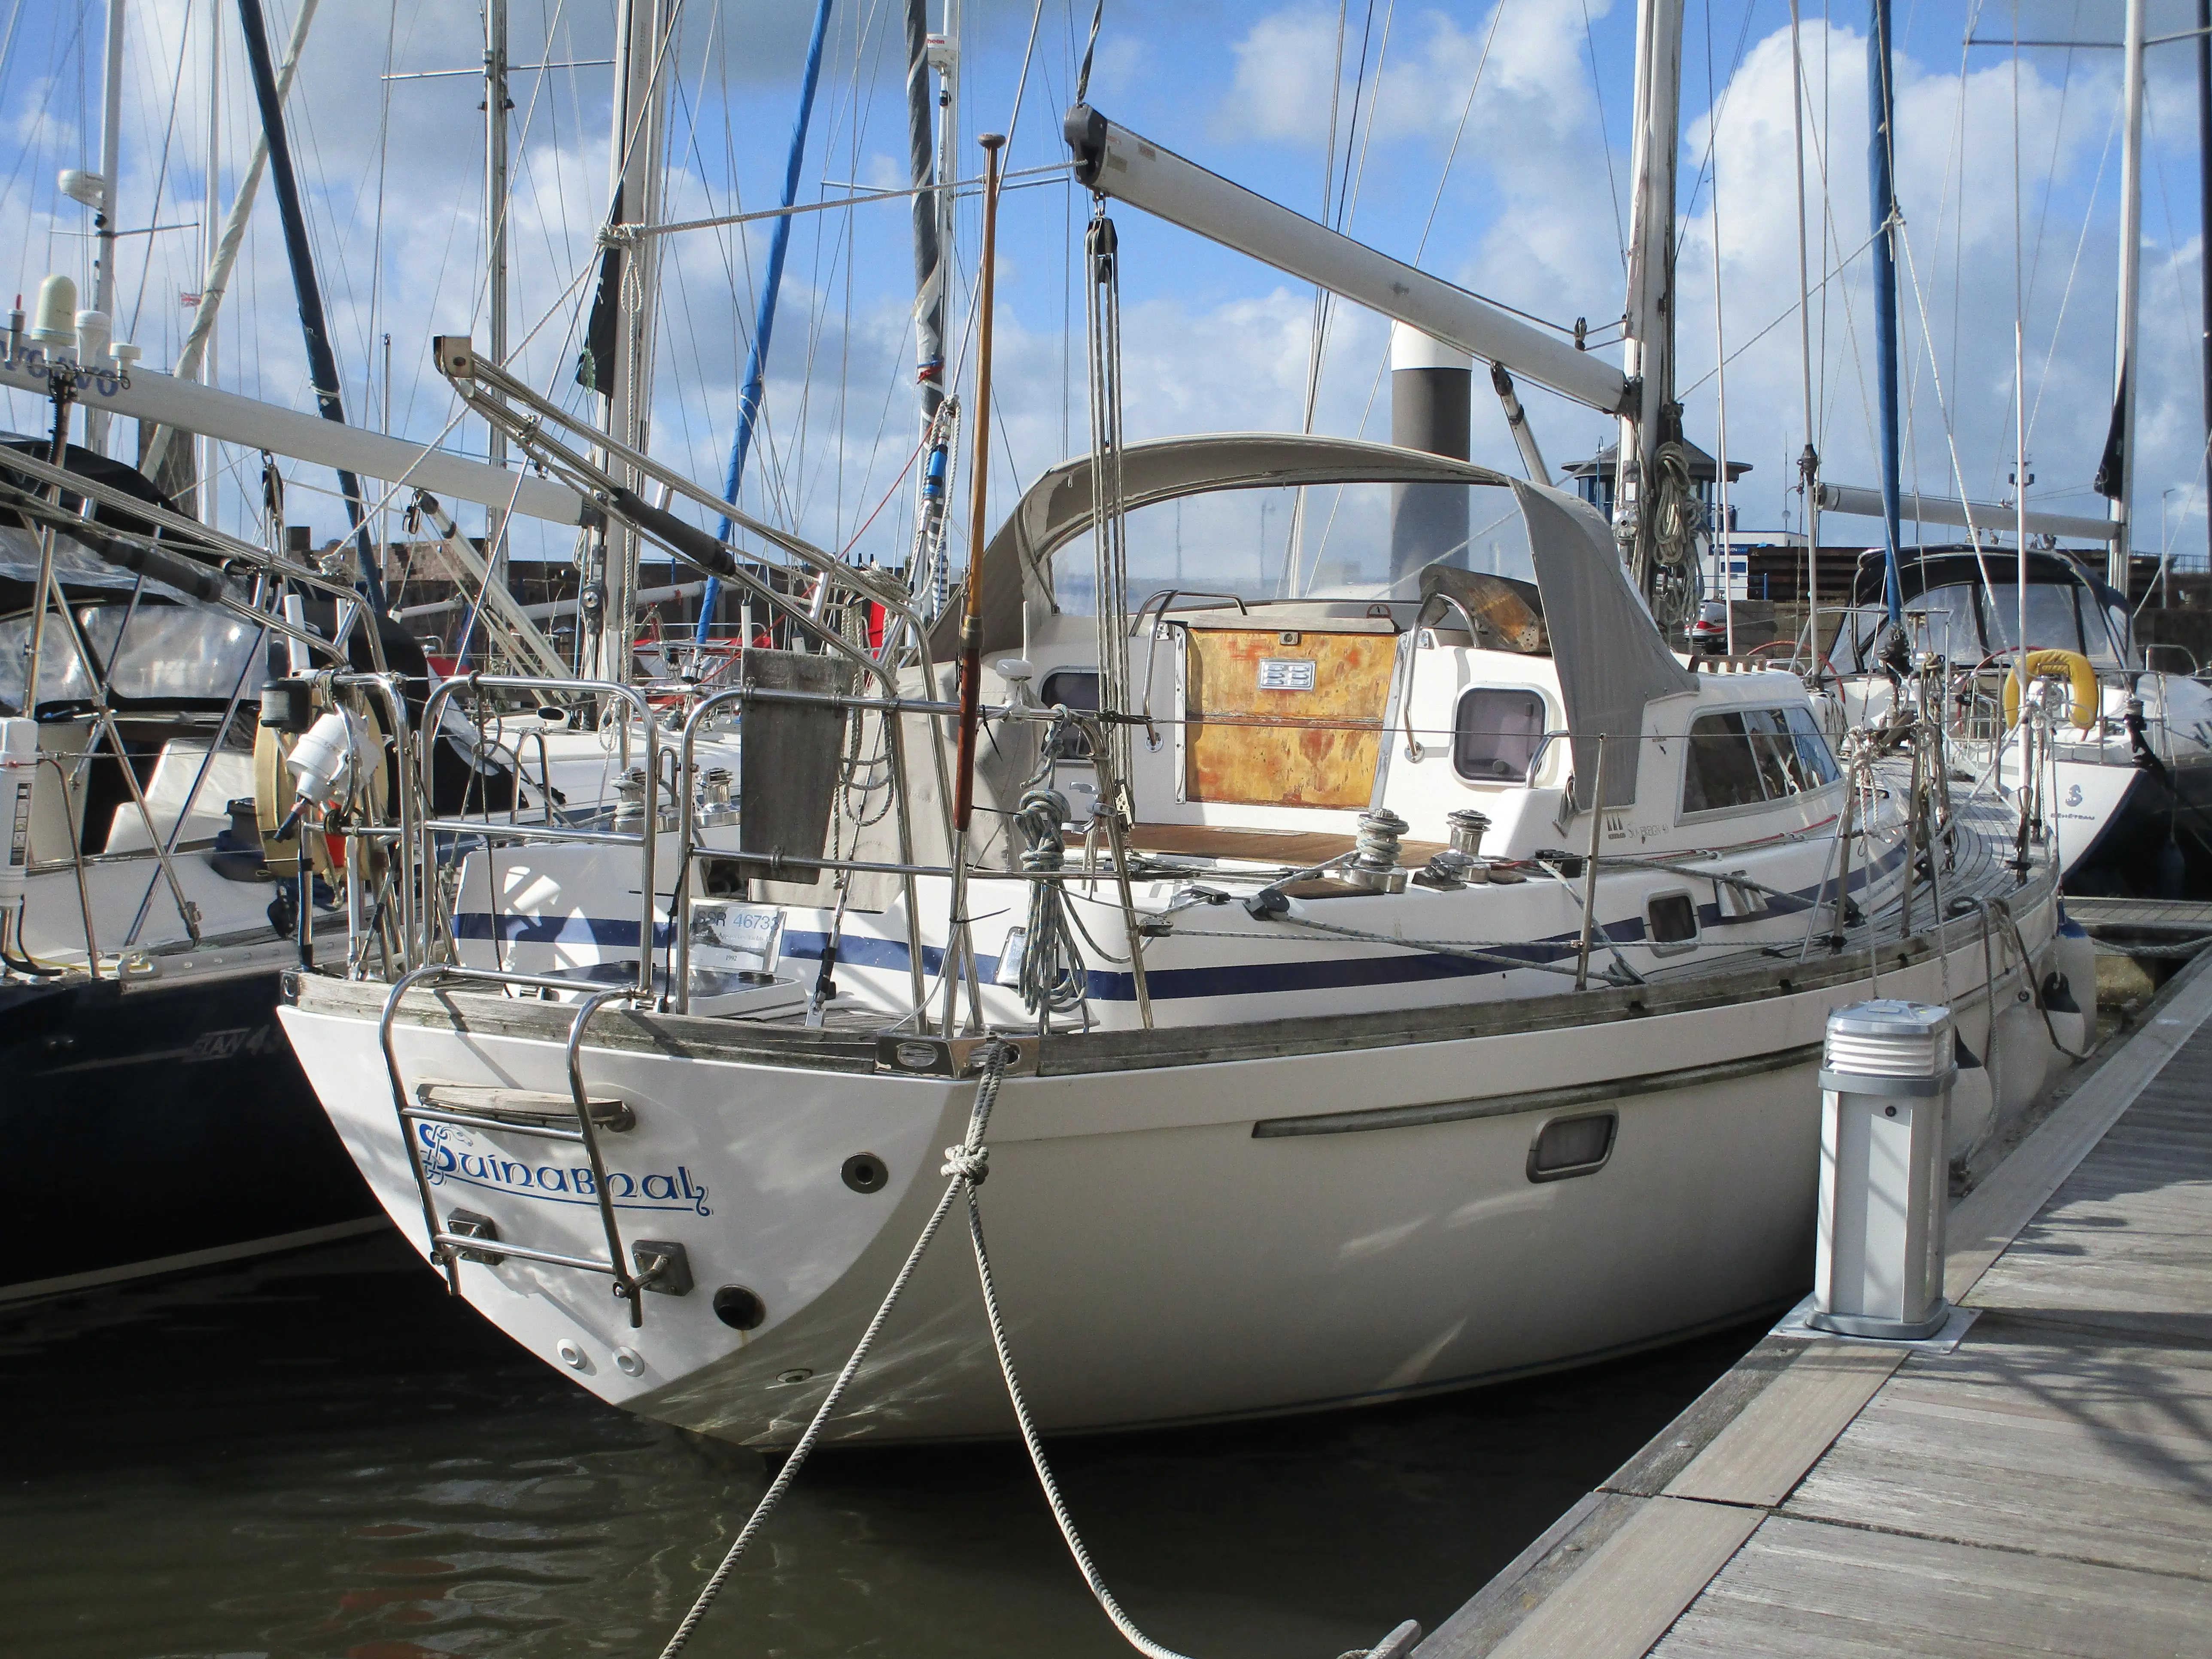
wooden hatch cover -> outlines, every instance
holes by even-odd
[[[1191,627],[1184,655],[1185,794],[1192,802],[1364,809],[1370,804],[1397,638],[1386,621],[1354,632]]]

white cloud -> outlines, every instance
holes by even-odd
[[[1411,256],[1478,63],[1482,80],[1423,263],[1559,323],[1618,315],[1622,267],[1601,110],[1624,126],[1626,10],[1593,3],[1607,84],[1595,88],[1580,4],[1399,8],[1363,124],[1373,127],[1357,231]],[[426,361],[431,333],[482,327],[479,94],[466,80],[392,83],[380,273],[374,252],[388,13],[324,2],[292,109],[349,414],[363,419],[383,331],[393,335],[396,422],[419,437],[437,432],[453,405]],[[1971,489],[2001,494],[2011,447],[2011,68],[1970,74],[1901,63],[1899,187],[1927,307],[1932,357],[1907,276],[1905,305],[1917,476],[1931,489],[1948,479],[1948,413]],[[902,466],[914,438],[905,210],[888,205],[799,222],[770,374],[768,432],[750,489],[820,540],[851,534]],[[2028,65],[2021,81],[2031,223],[2043,224],[2027,326],[2039,491],[2086,482],[2102,441],[2111,370],[2113,158],[2075,270],[2074,252],[2116,98],[2109,65],[2082,53],[2063,94],[2053,59]],[[1132,256],[1124,366],[1131,435],[1301,424],[1313,311],[1310,294],[1158,231]],[[1336,8],[1299,4],[1231,18],[1140,12],[1103,36],[1092,92],[1205,132],[1310,210],[1336,58]],[[513,238],[515,334],[548,317],[522,372],[566,397],[588,283],[555,304],[588,264],[608,182],[605,70],[577,70],[518,82]],[[777,175],[810,8],[763,0],[687,5],[667,208],[673,216],[731,211],[727,173]],[[767,227],[669,240],[655,434],[661,447],[704,482],[720,483]],[[1787,37],[1755,41],[1727,91],[1717,148],[1730,349],[1785,312],[1797,287]],[[1064,380],[1060,237],[1083,210],[1042,189],[1012,198],[1000,317],[1000,420],[1023,482],[1085,439],[1079,284]],[[2179,238],[2149,181],[2139,473],[2148,523],[2166,484],[2197,478],[2202,433],[2192,157],[2169,151]],[[208,0],[143,0],[132,8],[123,217],[147,223],[163,137],[172,146],[160,220],[197,216],[204,112],[196,37]],[[73,62],[16,55],[0,131],[15,148],[0,210],[21,232],[23,288],[50,265],[86,275],[85,214],[54,196],[52,169],[84,161]],[[825,76],[806,178],[902,182],[899,46],[858,53],[846,33]],[[264,194],[221,347],[225,385],[304,405],[307,380],[280,235]],[[1795,321],[1784,321],[1729,367],[1730,446],[1759,468],[1738,495],[1746,525],[1773,525],[1802,425]],[[1830,259],[1865,240],[1863,41],[1812,27],[1807,46],[1835,93],[1811,125],[1829,151]],[[1828,476],[1872,481],[1861,385],[1871,373],[1863,261],[1830,291],[1822,351]],[[1372,315],[1339,305],[1316,416],[1322,431],[1382,433],[1388,392],[1370,404],[1384,336]],[[122,289],[147,295],[137,335],[158,363],[182,335],[177,291],[197,285],[193,235],[167,234],[125,251]],[[1705,191],[1685,229],[1680,311],[1684,386],[1712,367],[1712,192]],[[392,43],[400,69],[465,64],[479,24],[465,0],[426,0]],[[969,126],[1005,106],[1025,11],[970,41]],[[1526,388],[1540,435],[1555,467],[1610,437],[1604,418]],[[517,58],[605,57],[605,16],[569,8],[556,41],[516,40]],[[1042,133],[1081,52],[1079,37],[1041,52],[1028,95]],[[230,171],[245,155],[256,123],[234,35],[224,95]],[[2193,93],[2181,66],[2154,78],[2152,112],[2181,138]],[[1700,64],[1686,74],[1684,204],[1705,147]],[[1478,381],[1477,455],[1514,468],[1503,425]],[[1717,416],[1711,382],[1687,393],[1692,434],[1711,447]],[[904,532],[895,501],[868,544],[890,551]],[[1354,34],[1339,90],[1341,141],[1358,48]],[[1625,193],[1626,153],[1609,164]]]
[[[2014,88],[2011,65],[1942,73],[1899,59],[1896,185],[1909,255],[1899,261],[1899,351],[1907,395],[1906,485],[1994,499],[2008,492],[2012,462],[2014,210],[2011,176]],[[1794,317],[1751,344],[1753,334],[1790,311],[1799,289],[1790,40],[1784,29],[1754,45],[1721,100],[1717,137],[1710,115],[1687,125],[1684,193],[1711,141],[1715,173],[1686,227],[1678,275],[1681,383],[1692,430],[1710,448],[1717,441],[1713,246],[1717,194],[1729,348],[1728,416],[1733,458],[1751,459],[1761,474],[1741,490],[1743,523],[1772,526],[1804,431],[1802,373]],[[2022,235],[2032,279],[2025,328],[2037,495],[2087,485],[2103,442],[2110,396],[2114,258],[2109,227],[2115,178],[2109,169],[2078,270],[2069,274],[2117,91],[2100,68],[2080,70],[2064,91],[2031,64],[2019,77],[2018,110],[2024,153]],[[1814,311],[1824,476],[1838,482],[1875,483],[1871,257],[1860,252],[1870,233],[1863,36],[1807,29],[1807,58],[1837,65],[1832,108],[1820,106],[1820,76],[1808,76],[1808,189],[1814,269],[1848,264]],[[2162,326],[2147,307],[2142,478],[2172,466],[2178,458],[2160,441],[2176,335],[2163,352],[2154,343]],[[2102,504],[2079,492],[2051,505],[2094,517]],[[1838,520],[1835,536],[1879,534],[1873,523]]]
[[[1318,9],[1302,9],[1261,18],[1232,49],[1236,64],[1233,81],[1215,116],[1214,129],[1219,136],[1264,139],[1318,139],[1327,135],[1336,57],[1335,21]]]

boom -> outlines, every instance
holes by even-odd
[[[1231,182],[1114,124],[1088,105],[1077,105],[1066,118],[1065,134],[1074,155],[1076,179],[1092,191],[1150,213],[1383,315],[1606,414],[1631,413],[1630,385],[1618,368],[1540,331],[1480,297],[1367,246]]]

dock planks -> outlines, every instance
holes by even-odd
[[[2155,933],[2212,933],[2212,903],[2160,899],[2087,897],[2070,896],[2064,901],[2069,915],[2085,927],[2142,930]]]
[[[1416,1659],[1719,1658],[1754,1655],[2131,1656],[2212,1655],[2212,970],[2190,973],[2144,1027],[1953,1214],[1948,1290],[1979,1316],[1954,1352],[1770,1338],[1418,1649]]]

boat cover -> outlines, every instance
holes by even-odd
[[[1597,766],[1599,735],[1636,739],[1607,745],[1603,805],[1625,805],[1634,802],[1642,753],[1645,705],[1662,697],[1695,694],[1696,679],[1667,645],[1623,568],[1609,526],[1587,503],[1558,490],[1516,480],[1512,483],[1528,527],[1530,550],[1573,744],[1577,808],[1587,811]]]
[[[1152,441],[1127,447],[1122,460],[1124,506],[1127,511],[1185,496],[1224,490],[1354,483],[1459,483],[1512,489],[1522,509],[1574,750],[1578,806],[1587,808],[1599,736],[1641,738],[1646,702],[1695,690],[1695,680],[1668,647],[1626,574],[1609,528],[1595,511],[1569,494],[1475,465],[1387,445],[1325,436],[1264,433],[1208,434]],[[1089,532],[1092,502],[1090,458],[1085,455],[1054,467],[1026,492],[984,550],[982,653],[1023,649],[1024,605],[1053,608],[1051,559],[1060,549]],[[1607,748],[1605,805],[1621,805],[1634,800],[1642,742],[1637,741]],[[959,607],[952,605],[941,621],[940,659],[956,650]]]

